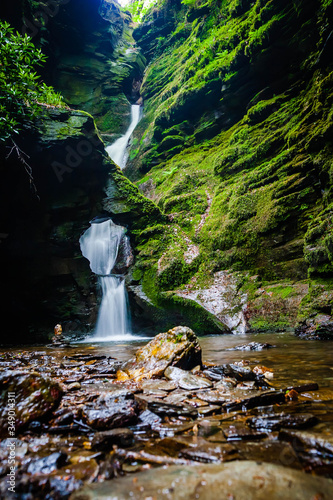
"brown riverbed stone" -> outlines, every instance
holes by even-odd
[[[316,499],[329,500],[333,499],[333,480],[320,477],[315,477],[300,471],[276,465],[251,461],[235,461],[230,463],[220,464],[199,464],[195,466],[171,466],[167,468],[144,471],[137,475],[132,475],[119,478],[99,484],[85,486],[82,490],[73,494],[69,500],[105,500],[111,498],[115,500],[128,500],[133,498],[140,500],[151,498],[179,500],[191,500],[195,498],[201,500],[210,500],[214,498],[221,500],[268,500],[312,500]]]
[[[43,377],[38,372],[18,371],[4,371],[0,377],[0,436],[11,437],[7,426],[9,413],[8,410],[12,409],[16,432],[25,427],[32,421],[41,420],[51,416],[51,411],[55,409],[59,404],[62,397],[62,391],[58,383],[56,383],[47,378]]]

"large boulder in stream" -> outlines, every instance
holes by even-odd
[[[202,364],[202,356],[201,349],[196,336],[190,328],[182,326],[178,326],[164,333],[160,333],[148,344],[137,351],[135,357],[128,361],[117,375],[118,380],[135,379],[135,380],[148,379],[155,377],[161,377],[168,366],[174,366],[186,370],[190,370],[195,367]]]
[[[38,420],[45,420],[59,404],[62,397],[62,391],[59,385],[47,378],[45,378],[36,372],[18,371],[4,371],[0,377],[0,436],[11,437],[9,422],[12,422],[15,426],[15,432],[27,426],[30,422]]]
[[[106,500],[110,498],[121,500],[133,498],[140,500],[151,498],[181,500],[190,500],[196,498],[203,500],[210,500],[214,498],[221,500],[235,499],[240,500],[300,500],[330,500],[333,496],[333,480],[324,478],[312,476],[303,472],[276,465],[251,461],[236,461],[224,464],[202,464],[195,466],[173,466],[157,470],[153,469],[141,473],[134,478],[132,474],[99,484],[89,485],[82,490],[72,495],[69,500]]]

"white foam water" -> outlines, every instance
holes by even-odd
[[[106,151],[112,160],[122,169],[126,166],[127,157],[126,153],[126,149],[130,138],[140,119],[140,105],[131,105],[131,121],[130,125],[125,134],[116,141],[111,145],[106,148]]]
[[[82,253],[89,261],[91,269],[100,278],[98,278],[102,293],[102,297],[95,329],[94,335],[90,340],[99,341],[107,341],[124,338],[131,334],[130,318],[124,277],[111,274],[116,262],[121,241],[125,234],[125,228],[114,224],[110,218],[101,222],[92,222],[91,227],[87,229],[80,239],[80,245]]]

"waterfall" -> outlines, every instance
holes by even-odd
[[[106,148],[106,150],[111,159],[122,169],[126,166],[127,157],[126,153],[126,149],[130,138],[133,132],[139,121],[140,117],[140,105],[131,105],[131,122],[129,127],[125,134],[116,141],[111,145]]]
[[[99,284],[102,291],[102,298],[95,330],[94,333],[94,340],[100,340],[100,341],[120,339],[130,333],[130,324],[124,276],[112,274],[112,271],[116,263],[121,242],[125,234],[125,228],[121,226],[114,224],[111,219],[100,219],[91,221],[91,225],[80,238],[80,244],[82,255],[89,260],[91,269],[98,277]]]

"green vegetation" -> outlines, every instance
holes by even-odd
[[[257,328],[286,326],[295,320],[286,313],[278,315],[283,303],[296,300],[293,287],[285,283],[286,279],[302,282],[308,277],[333,275],[332,212],[332,144],[333,68],[329,56],[332,25],[332,1],[318,0],[311,10],[305,1],[295,2],[264,0],[249,1],[183,0],[177,7],[169,2],[159,2],[145,13],[144,22],[134,35],[149,61],[142,87],[146,112],[135,132],[136,141],[130,156],[128,174],[168,217],[168,224],[150,239],[140,239],[137,264],[142,270],[146,293],[155,300],[168,291],[177,289],[194,279],[203,287],[210,282],[212,275],[219,270],[248,271],[269,283],[283,281],[283,285],[269,287],[264,302],[273,303],[274,314],[268,319],[256,314]],[[158,16],[166,21],[164,25],[154,24]],[[199,250],[190,259],[191,246]]]
[[[35,71],[36,67],[44,63],[46,58],[39,49],[35,47],[27,35],[23,36],[16,32],[5,22],[0,22],[0,140],[3,141],[19,133],[23,125],[32,120],[38,115],[42,104],[54,106],[63,106],[62,97],[51,88],[40,82],[40,78]]]

